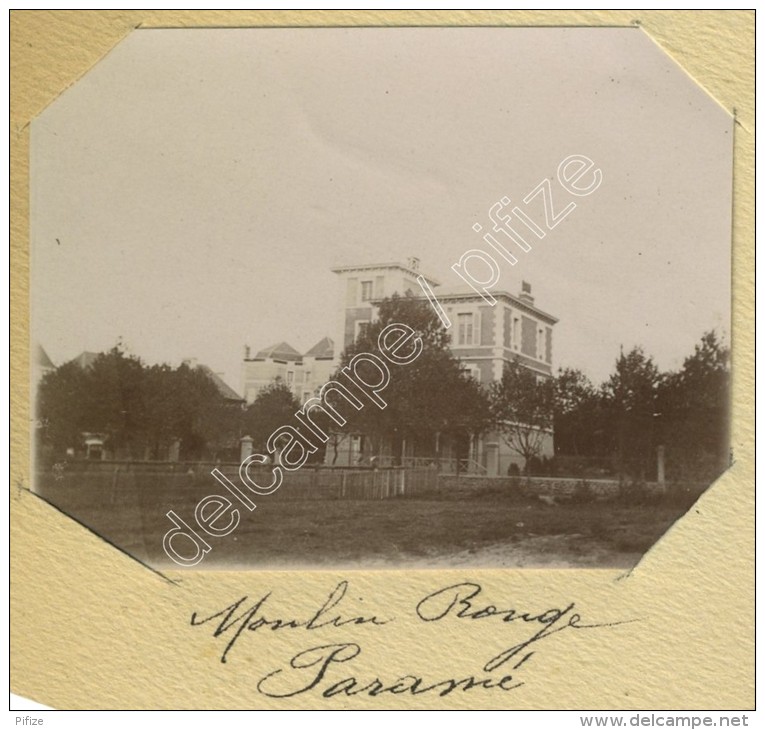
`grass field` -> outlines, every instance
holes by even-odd
[[[693,496],[672,494],[632,505],[619,501],[545,503],[523,495],[503,481],[494,486],[440,489],[413,497],[400,497],[381,500],[337,500],[281,501],[262,497],[253,513],[242,510],[242,521],[233,533],[223,538],[207,538],[212,548],[200,567],[209,568],[305,568],[490,567],[631,567],[693,503]],[[56,481],[46,477],[38,480],[37,492],[46,500],[116,546],[155,568],[175,567],[162,550],[162,536],[172,526],[165,515],[170,508],[192,525],[195,504],[204,496],[221,490],[207,483],[189,484],[185,478],[151,474],[133,475],[118,485],[110,483],[108,476],[87,474]]]

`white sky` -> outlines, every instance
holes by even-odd
[[[538,307],[558,317],[553,365],[580,367],[598,382],[609,374],[621,346],[643,345],[663,369],[679,367],[706,329],[730,332],[730,268],[732,119],[639,29],[388,29],[137,30],[33,122],[31,157],[32,217],[32,333],[58,365],[85,350],[108,350],[121,336],[131,351],[149,363],[195,357],[221,372],[236,390],[244,343],[256,350],[284,339],[303,352],[334,328],[336,293],[332,264],[420,259],[422,268],[449,287],[463,283],[449,268],[466,249],[485,245],[471,227],[476,220],[487,228],[489,207],[506,194],[517,204],[546,176],[564,204],[572,199],[554,181],[559,161],[571,154],[587,154],[603,172],[603,184],[592,196],[577,199],[577,208],[513,267],[505,264],[499,288],[519,292],[521,279],[531,282]]]

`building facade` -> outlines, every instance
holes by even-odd
[[[303,355],[285,341],[260,350],[253,357],[249,347],[245,347],[244,360],[242,364],[242,390],[247,406],[252,403],[261,389],[274,382],[280,382],[286,385],[300,402],[307,400],[325,383],[330,379],[336,365],[334,341],[330,338],[325,336]]]
[[[450,320],[451,349],[464,367],[480,384],[487,385],[501,379],[505,365],[515,359],[541,378],[551,377],[553,372],[553,332],[557,319],[536,306],[530,285],[524,281],[518,294],[502,291],[491,291],[497,303],[491,306],[473,290],[442,290],[438,281],[420,271],[418,258],[411,258],[405,263],[362,264],[332,268],[338,279],[337,305],[334,324],[334,338],[326,337],[303,355],[285,343],[261,350],[252,359],[247,348],[243,368],[243,393],[250,404],[261,388],[277,379],[286,383],[301,402],[314,395],[337,368],[341,354],[377,316],[377,303],[393,294],[425,296],[417,280],[420,275],[427,281]],[[505,475],[514,463],[523,468],[523,459],[509,447],[498,433],[488,433],[459,448],[447,447],[446,461],[453,463],[459,458],[468,471],[498,475]],[[365,454],[363,435],[349,437],[336,462],[345,465],[373,456]],[[427,460],[422,445],[404,444],[404,460]],[[544,435],[541,456],[553,457],[553,436],[551,431]]]

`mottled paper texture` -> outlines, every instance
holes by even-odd
[[[302,708],[717,709],[754,707],[754,590],[753,279],[754,13],[750,11],[150,11],[12,11],[11,16],[11,329],[12,333],[11,492],[11,691],[57,708],[190,709]],[[104,542],[30,493],[28,370],[28,162],[30,121],[136,27],[274,26],[297,25],[630,25],[637,23],[727,110],[735,111],[732,368],[734,388],[732,442],[735,464],[628,574],[607,570],[474,570],[375,572],[173,572],[161,577]],[[445,697],[398,695],[323,698],[309,692],[290,699],[271,699],[255,692],[254,679],[283,665],[298,652],[321,643],[359,641],[364,659],[338,676],[395,678],[409,672],[433,679],[474,674],[502,645],[502,625],[482,622],[425,624],[414,619],[414,606],[429,592],[462,581],[481,583],[488,602],[530,610],[575,604],[584,622],[634,622],[595,630],[562,632],[537,644],[538,655],[523,668],[525,687],[509,692],[455,692]],[[208,616],[242,597],[273,591],[275,615],[309,616],[341,580],[349,580],[351,596],[377,615],[396,618],[384,627],[359,626],[309,639],[299,632],[244,636],[224,665],[220,660],[222,641],[188,623],[194,610]]]

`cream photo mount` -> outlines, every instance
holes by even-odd
[[[510,11],[459,13],[337,11],[333,13],[123,11],[11,12],[12,81],[11,208],[13,383],[11,489],[11,681],[13,691],[58,708],[205,709],[327,707],[368,708],[385,707],[445,709],[724,709],[753,707],[753,408],[749,396],[753,379],[753,148],[752,47],[740,41],[753,35],[753,13],[742,11]],[[431,571],[167,572],[168,583],[30,494],[28,373],[28,157],[30,120],[135,27],[314,25],[370,25],[387,24],[456,25],[632,25],[635,21],[726,109],[735,110],[733,256],[733,466],[630,572],[607,570],[540,571],[454,569]],[[498,657],[509,656],[530,637],[513,632],[506,640],[503,620],[492,621],[487,605],[524,614],[543,633],[534,644],[539,656],[525,662],[522,689],[503,675],[487,683],[482,668]],[[333,676],[321,689],[349,680],[326,698],[274,688],[254,693],[252,675],[272,683],[286,676],[288,659],[304,686],[312,681],[306,666],[326,666]],[[280,634],[264,623],[250,637],[223,623],[259,605],[270,619],[303,624]],[[301,634],[337,617],[341,599],[348,609],[336,623],[338,634],[315,639]],[[452,615],[432,597],[457,586],[450,595],[464,607],[464,616]],[[450,681],[463,682],[447,693],[411,691]],[[352,693],[380,679],[379,694]],[[333,647],[320,656],[303,653],[320,645]],[[222,663],[221,657],[233,635],[237,645]],[[414,678],[396,686],[404,673]],[[483,609],[481,622],[470,618]]]

